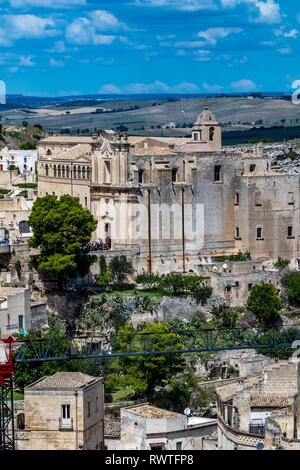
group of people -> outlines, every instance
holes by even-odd
[[[0,240],[0,245],[3,246],[9,245],[9,240],[6,236],[3,240]],[[26,243],[24,242],[26,241],[19,239],[15,239],[17,240],[13,240],[13,245],[18,245]]]
[[[89,245],[90,251],[105,251],[110,250],[110,243],[105,243],[101,241],[93,243],[91,243]]]

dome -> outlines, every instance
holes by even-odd
[[[207,106],[206,106],[204,110],[202,111],[198,117],[196,124],[197,125],[212,125],[214,126],[219,125],[213,113],[209,110]]]

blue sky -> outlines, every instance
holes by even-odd
[[[257,91],[291,91],[292,82],[300,79],[300,5],[299,0],[112,0],[108,1],[80,0],[0,0],[0,79],[7,83],[7,92],[46,96],[60,96],[68,94],[106,93],[189,93]]]

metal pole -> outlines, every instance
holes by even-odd
[[[184,188],[182,188],[182,243],[183,261],[183,273],[186,273],[186,269],[185,252],[185,219],[184,200]]]
[[[148,234],[149,252],[149,272],[151,275],[152,271],[152,252],[151,227],[151,192],[149,188],[148,193]]]

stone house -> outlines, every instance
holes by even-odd
[[[181,450],[185,451],[190,450],[203,450],[203,439],[215,434],[217,427],[217,420],[197,417],[188,417],[184,415],[155,407],[146,405],[134,406],[121,409],[121,426],[120,439],[106,439],[105,444],[108,450]]]
[[[102,378],[95,378],[79,372],[58,372],[52,376],[48,376],[41,379],[25,388],[23,409],[17,409],[16,420],[16,428],[17,432],[16,443],[17,450],[103,450],[104,428],[104,387]]]
[[[300,447],[299,382],[300,375],[299,360],[294,358],[289,361],[282,361],[265,367],[261,373],[251,378],[242,378],[237,382],[216,388],[218,416],[218,450],[254,450],[261,446],[267,449],[277,448],[279,439],[281,446],[288,448],[291,442],[293,448]]]
[[[45,326],[47,326],[48,322],[46,308],[46,304],[43,302],[32,302],[30,288],[0,287],[0,338],[6,338],[16,333],[25,333],[31,330],[37,330]]]

